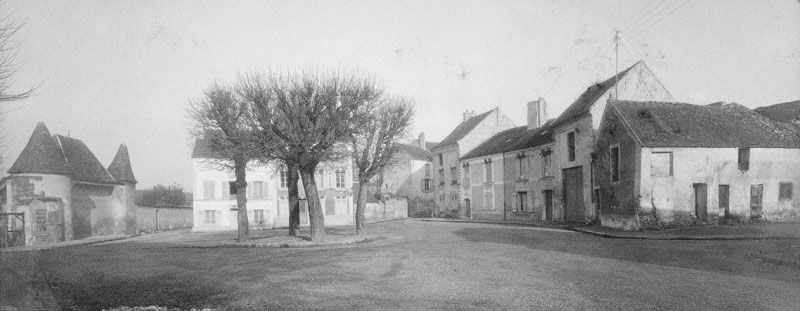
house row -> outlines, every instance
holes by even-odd
[[[9,176],[0,180],[0,231],[4,236],[0,237],[3,244],[25,245],[64,241],[99,235],[124,234],[133,234],[137,232],[137,207],[134,202],[136,183],[126,145],[122,144],[108,167],[103,166],[88,147],[80,139],[59,135],[51,135],[44,123],[39,122],[34,130],[26,146],[8,171]]]
[[[436,203],[433,214],[479,219],[547,221],[599,222],[604,225],[626,229],[715,221],[722,217],[741,219],[759,218],[781,220],[797,219],[800,208],[794,190],[800,170],[797,143],[800,126],[799,101],[751,110],[734,104],[692,105],[678,103],[645,63],[640,61],[606,80],[588,87],[558,118],[547,120],[547,104],[542,98],[527,104],[527,124],[516,127],[498,108],[475,116],[465,112],[463,121],[440,143],[432,149]],[[731,169],[730,158],[722,155],[731,152],[738,157],[750,158],[751,169]],[[670,162],[670,187],[653,182],[666,182],[662,177],[652,178],[647,174],[663,174],[663,167],[651,168],[650,164]],[[619,135],[624,128],[635,140],[617,143],[607,135]],[[647,141],[647,133],[664,140],[659,145]],[[600,128],[607,124],[626,125],[609,132]],[[647,124],[629,118],[649,116]],[[624,109],[635,111],[622,117],[618,112]]]

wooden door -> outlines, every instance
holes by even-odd
[[[763,187],[762,183],[757,185],[751,185],[751,197],[750,204],[751,214],[750,212],[751,219],[760,219],[763,214],[762,209]]]
[[[553,191],[551,190],[545,190],[544,192],[545,206],[545,220],[553,220]]]
[[[466,199],[464,200],[465,212],[466,218],[471,218],[471,201],[470,199]]]
[[[718,198],[719,196],[719,209],[723,209],[724,211],[724,215],[726,218],[730,216],[729,201],[730,190],[729,189],[729,185],[719,185]]]
[[[707,221],[708,217],[707,216],[707,191],[705,183],[696,183],[692,185],[694,189],[695,209],[697,219],[703,221]]]
[[[563,193],[564,217],[566,221],[585,222],[584,210],[583,187],[583,168],[580,166],[563,170]]]

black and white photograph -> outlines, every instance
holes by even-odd
[[[0,0],[0,310],[214,311],[219,310],[800,310],[800,1],[796,0],[322,0],[114,0]]]

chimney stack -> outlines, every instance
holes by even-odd
[[[419,148],[426,150],[427,150],[425,140],[425,136],[424,132],[420,132],[419,136],[418,137],[418,144]]]
[[[546,102],[541,96],[538,100],[527,103],[527,126],[528,130],[534,129],[540,126],[545,123],[547,119],[546,106]]]
[[[463,113],[463,120],[462,122],[467,120],[475,115],[474,111],[468,111],[468,110]]]

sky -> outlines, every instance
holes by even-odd
[[[795,0],[753,1],[746,0],[535,1],[66,1],[7,0],[0,5],[0,13],[25,25],[16,35],[18,70],[13,77],[15,89],[37,86],[35,95],[23,101],[2,106],[5,137],[0,168],[5,173],[26,144],[37,122],[44,122],[52,133],[82,139],[105,167],[111,162],[120,143],[126,143],[140,190],[156,184],[181,184],[191,192],[191,139],[187,108],[211,83],[234,81],[238,74],[267,69],[298,71],[310,68],[330,68],[362,71],[373,75],[389,92],[414,100],[416,112],[410,137],[424,131],[428,141],[440,141],[461,121],[463,111],[483,112],[498,107],[518,125],[526,124],[526,102],[544,97],[550,118],[556,117],[590,85],[615,74],[614,33],[619,28],[619,70],[643,59],[678,101],[699,104],[721,101],[736,102],[752,108],[800,99],[800,2]]]

